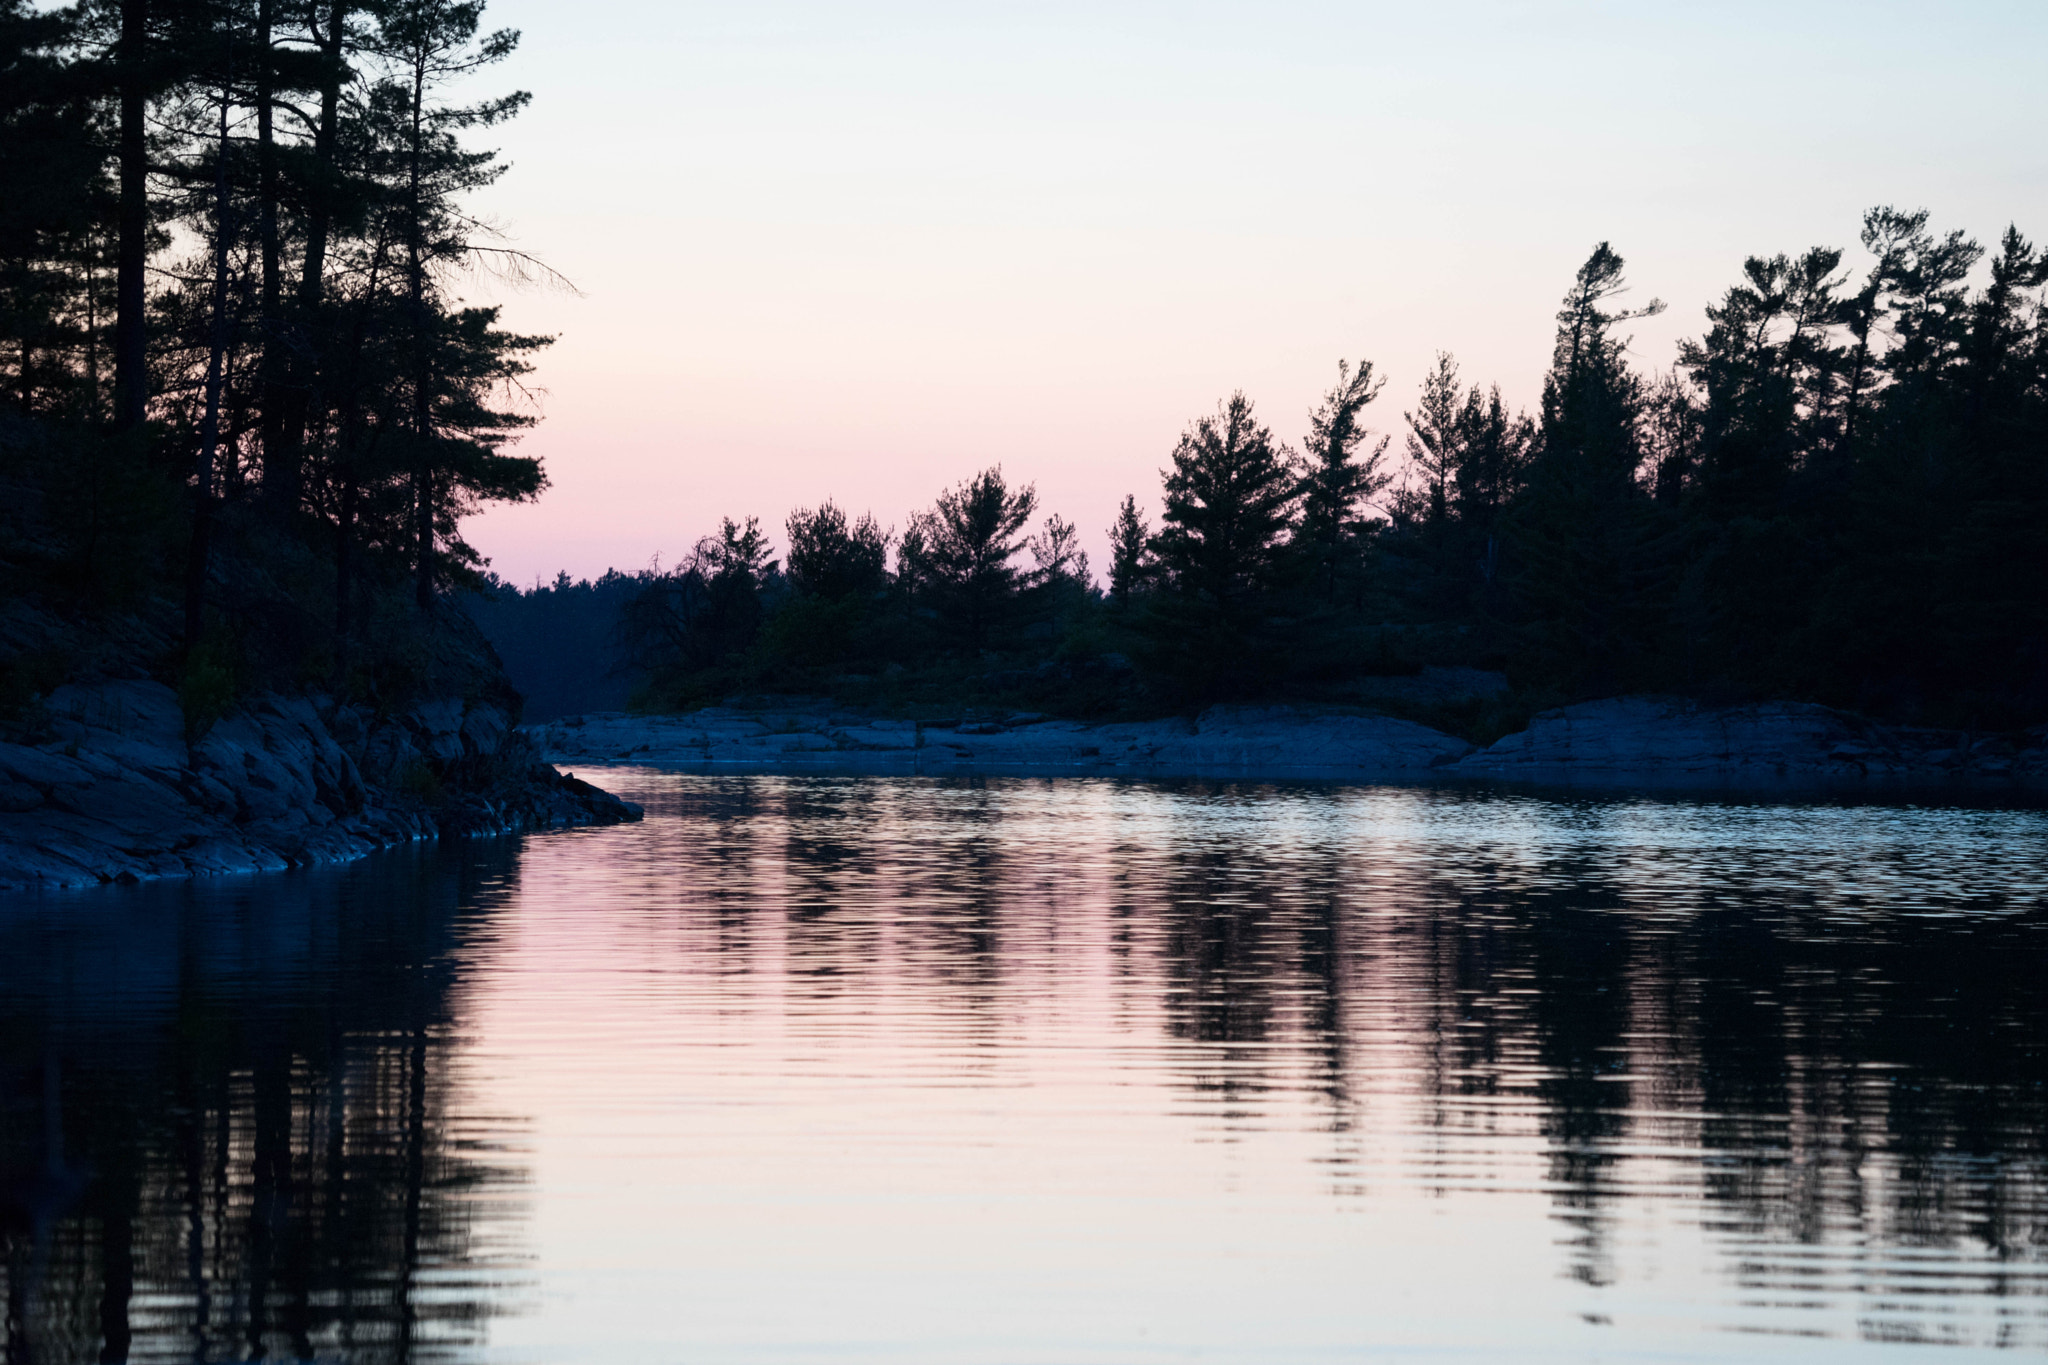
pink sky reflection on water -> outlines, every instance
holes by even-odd
[[[1612,1055],[1617,1119],[1605,1138],[1563,1139],[1526,1009],[1544,982],[1499,990],[1502,1050],[1484,1057],[1463,1047],[1450,944],[1430,919],[1457,887],[1534,890],[1589,857],[1630,880],[1644,946],[1722,871],[1774,858],[1800,886],[1831,876],[1846,907],[1893,883],[1895,830],[1850,811],[1754,822],[1682,808],[1585,812],[1533,802],[1464,803],[1401,789],[1222,795],[1115,784],[711,779],[610,772],[606,782],[651,806],[647,824],[527,841],[516,881],[484,897],[489,927],[472,938],[460,1017],[464,1106],[511,1147],[531,1195],[506,1238],[532,1269],[528,1309],[492,1322],[490,1360],[1275,1360],[1414,1349],[1446,1360],[1559,1359],[1682,1349],[1695,1358],[1776,1358],[1851,1359],[1878,1318],[1944,1330],[1961,1346],[2044,1340],[2039,1269],[2028,1260],[1993,1269],[1966,1237],[1918,1251],[1897,1157],[1853,1115],[1794,1119],[1790,1165],[1762,1153],[1767,1180],[1816,1181],[1823,1223],[1806,1242],[1713,1200],[1683,991],[1645,959],[1623,972],[1626,1024]],[[1994,829],[1956,828],[1986,887],[2038,883]],[[1201,924],[1257,935],[1227,951],[1185,938]],[[2012,1199],[2039,1194],[2017,1171]]]

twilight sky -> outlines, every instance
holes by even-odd
[[[532,108],[496,138],[514,167],[483,208],[583,291],[501,293],[509,326],[560,336],[539,367],[546,419],[524,448],[545,458],[554,486],[536,505],[494,510],[471,524],[471,538],[512,581],[675,560],[722,515],[757,515],[777,533],[787,509],[828,497],[897,525],[942,488],[995,461],[1079,526],[1100,572],[1105,529],[1125,491],[1155,506],[1159,471],[1186,422],[1241,386],[1282,439],[1297,443],[1339,357],[1373,359],[1390,382],[1369,416],[1392,434],[1438,348],[1524,406],[1535,401],[1558,299],[1595,241],[1612,240],[1638,291],[1673,307],[1635,330],[1640,361],[1661,368],[1747,254],[1854,243],[1861,210],[1878,202],[1933,209],[1935,227],[2048,236],[2048,5],[2029,3],[1513,3],[1509,1],[1001,4],[787,0],[493,0],[486,23],[523,29],[523,49],[478,89],[530,88]]]

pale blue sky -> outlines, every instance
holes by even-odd
[[[474,536],[508,578],[675,558],[721,515],[757,514],[777,529],[788,506],[828,495],[896,522],[943,486],[997,460],[1083,527],[1095,549],[1123,491],[1150,496],[1178,431],[1233,388],[1244,387],[1279,434],[1296,441],[1339,356],[1373,358],[1391,381],[1375,415],[1391,433],[1437,348],[1520,404],[1534,401],[1558,298],[1594,242],[1612,240],[1639,291],[1673,306],[1637,332],[1641,361],[1663,367],[1747,254],[1853,242],[1863,208],[1895,202],[1990,239],[2010,221],[2048,237],[2047,4],[1098,4],[974,5],[495,0],[488,21],[524,30],[523,50],[486,80],[533,90],[533,107],[498,139],[515,167],[487,205],[518,241],[573,278],[584,295],[510,294],[508,322],[562,336],[541,364],[549,415],[529,447],[546,458],[556,486],[538,506],[490,513]]]

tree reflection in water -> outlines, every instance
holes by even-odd
[[[917,1341],[915,1321],[859,1319],[922,1291],[873,1279],[872,1257],[1017,1317],[991,1354],[1058,1354],[1060,1315],[1128,1267],[1142,1295],[1147,1261],[1187,1277],[1213,1329],[1275,1277],[1232,1255],[1288,1257],[1292,1237],[1318,1237],[1333,1284],[1440,1209],[1455,1280],[1472,1245],[1503,1230],[1542,1262],[1495,1260],[1507,1340],[1568,1302],[1643,1309],[1719,1359],[1699,1329],[2048,1347],[2048,912],[2039,816],[1537,799],[1480,792],[1095,782],[614,775],[650,812],[644,826],[379,860],[342,871],[0,904],[0,1114],[8,1362],[269,1356],[378,1361],[481,1355],[488,1319],[530,1305],[541,1357],[609,1358],[615,1317],[648,1312],[647,1337],[686,1355],[714,1318],[752,1351],[802,1344],[766,1335],[795,1302],[830,1304],[811,1344],[867,1322],[868,1359]],[[577,1218],[528,1221],[526,1160],[573,1186]],[[925,1239],[871,1241],[845,1207],[918,1217]],[[558,1145],[511,1157],[526,1132],[462,1082],[472,1071],[498,1110],[534,1113]],[[1371,1341],[1368,1310],[1333,1303],[1327,1340]],[[1028,1210],[1046,1200],[1067,1219],[1048,1233]],[[1231,1247],[1203,1247],[1199,1228],[1230,1228]],[[1084,1257],[1109,1232],[1123,1260]]]
[[[401,853],[346,871],[131,888],[0,904],[0,1143],[9,1362],[335,1356],[360,1361],[443,1360],[475,1340],[504,1295],[503,1251],[479,1240],[480,1210],[507,1196],[514,1173],[468,1150],[450,1124],[451,995],[457,985],[461,915],[483,888],[512,876],[516,845],[487,845],[461,859]]]
[[[2048,1215],[2048,919],[2036,866],[2027,895],[1976,896],[1941,860],[1889,868],[1858,862],[1888,848],[1883,812],[1591,801],[1556,803],[1466,791],[1370,793],[1193,782],[1123,787],[1000,779],[899,783],[738,777],[654,781],[633,795],[652,804],[650,862],[679,894],[668,951],[686,958],[705,930],[692,905],[711,895],[755,934],[719,942],[754,965],[783,922],[796,963],[842,1001],[915,1000],[921,1028],[1009,1019],[1013,1033],[1106,961],[1119,981],[1119,1027],[1164,1034],[1146,1055],[1167,1068],[1225,1138],[1281,1123],[1288,1098],[1312,1087],[1323,1099],[1332,1195],[1366,1196],[1405,1124],[1436,1134],[1408,1177],[1445,1196],[1514,1186],[1513,1137],[1533,1137],[1567,1277],[1599,1287],[1621,1275],[1614,1230],[1630,1201],[1667,1197],[1691,1208],[1729,1254],[1740,1307],[1776,1310],[1823,1290],[1850,1290],[1866,1337],[1922,1337],[1929,1298],[1949,1291],[1912,1248],[1951,1248],[1967,1288],[2039,1301]],[[1801,1252],[1825,1244],[1895,1250],[1858,1268]],[[730,869],[766,866],[784,881],[732,883]],[[2010,881],[2039,828],[2003,849]],[[2041,1313],[2021,1336],[2043,1345]],[[723,818],[743,801],[748,823]]]

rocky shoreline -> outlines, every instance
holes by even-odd
[[[637,820],[640,809],[552,766],[634,764],[705,771],[907,774],[1019,773],[1393,781],[1505,780],[1549,785],[1642,786],[1742,791],[1805,789],[1949,792],[1968,797],[2048,792],[2048,729],[2012,736],[1883,727],[1825,707],[1791,702],[1715,708],[1675,698],[1623,697],[1552,710],[1485,748],[1400,717],[1298,707],[1213,707],[1196,716],[1097,725],[1027,714],[957,714],[907,720],[854,713],[803,699],[666,716],[601,713],[515,729],[502,705],[441,698],[386,715],[316,697],[257,696],[190,739],[177,695],[156,681],[119,681],[58,688],[46,701],[46,733],[37,744],[0,743],[0,890],[89,886],[105,882],[270,870],[351,860],[386,847],[427,840]]]
[[[44,700],[44,733],[35,744],[0,743],[0,890],[76,887],[116,881],[260,871],[348,861],[383,848],[424,840],[635,820],[640,809],[551,768],[503,708],[488,701],[431,700],[385,715],[318,697],[258,696],[191,736],[177,694],[159,682],[136,680],[59,687]]]
[[[2038,729],[2020,737],[1881,727],[1827,707],[1793,702],[1717,708],[1665,697],[1621,697],[1544,712],[1525,729],[1482,748],[1415,722],[1388,716],[1291,707],[1214,707],[1191,718],[1091,725],[1028,714],[885,719],[797,699],[756,708],[717,707],[672,717],[609,713],[567,718],[528,729],[541,754],[553,764],[638,764],[708,770],[873,773],[997,772],[1393,780],[1490,779],[1555,784],[1684,786],[1730,790],[1800,787],[1936,787],[1976,793],[2048,788],[2048,734]]]

